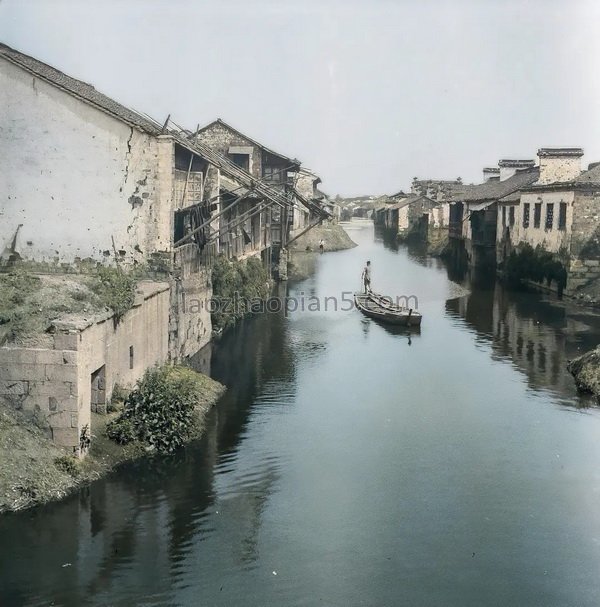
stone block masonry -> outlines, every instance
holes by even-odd
[[[57,443],[77,450],[79,443],[77,388],[77,359],[72,351],[26,348],[17,348],[1,347],[0,352],[0,406],[13,408],[31,417],[35,416],[38,421],[45,420],[50,435]]]
[[[80,440],[85,427],[91,431],[91,411],[105,412],[115,384],[131,388],[148,367],[165,362],[169,356],[168,331],[170,307],[169,285],[165,283],[140,283],[138,298],[133,308],[116,324],[109,315],[94,319],[68,318],[55,323],[56,332],[53,336],[53,348],[0,347],[0,407],[11,407],[38,424],[44,423],[53,441],[80,456]]]

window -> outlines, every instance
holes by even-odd
[[[263,176],[265,180],[278,182],[281,181],[281,171],[275,167],[269,166],[265,166],[263,170]]]
[[[134,348],[135,347],[131,346],[129,348],[129,368],[132,369],[134,368]]]
[[[530,204],[526,202],[523,206],[523,228],[527,228],[529,227],[530,219]]]
[[[509,223],[510,227],[513,227],[515,222],[515,207],[513,206],[512,205],[509,209]]]
[[[502,208],[502,227],[506,227],[506,208],[504,205]]]
[[[248,154],[233,153],[231,156],[232,162],[239,167],[247,171],[249,170],[249,163],[250,157]]]
[[[558,229],[561,230],[565,230],[566,228],[566,219],[567,207],[567,203],[563,202],[560,203],[559,214],[559,218]]]
[[[540,202],[536,203],[535,202],[534,215],[534,228],[540,228],[541,220],[541,206],[542,206]]]
[[[552,230],[553,224],[554,208],[554,204],[549,202],[546,206],[546,212],[545,229],[548,230]]]

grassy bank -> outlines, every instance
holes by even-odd
[[[88,455],[80,461],[67,454],[52,442],[42,424],[36,425],[35,419],[25,419],[17,412],[5,409],[0,412],[0,512],[15,511],[62,498],[82,486],[101,477],[124,462],[157,453],[146,441],[134,440],[122,445],[108,438],[107,427],[121,416],[121,411],[106,415],[91,414],[92,441]],[[184,434],[186,442],[199,438],[203,431],[206,414],[224,392],[224,386],[202,374],[195,374],[194,383],[196,394],[195,402]]]
[[[110,267],[99,267],[91,275],[62,274],[42,275],[18,269],[5,273],[0,273],[0,344],[20,344],[32,346],[42,346],[45,338],[45,333],[53,321],[67,314],[72,315],[91,316],[110,309],[118,320],[134,304],[137,277]]]

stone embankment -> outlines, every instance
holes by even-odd
[[[92,436],[90,450],[84,459],[77,459],[59,447],[50,439],[43,419],[25,418],[22,412],[6,407],[0,410],[0,504],[0,512],[16,511],[63,498],[79,488],[103,476],[124,462],[150,455],[148,447],[139,441],[121,445],[107,438],[107,425],[120,414],[116,411],[106,415],[91,413]],[[202,386],[194,413],[193,427],[187,437],[187,441],[199,438],[204,430],[205,416],[225,390],[224,386],[206,376],[198,374],[198,380]]]
[[[573,375],[577,388],[580,392],[593,394],[600,403],[600,345],[596,348],[568,362],[567,367],[568,371]]]

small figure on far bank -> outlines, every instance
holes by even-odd
[[[320,253],[322,254],[324,251],[324,240],[322,239],[320,239],[319,245]]]
[[[364,290],[365,293],[369,293],[371,290],[371,270],[370,261],[367,261],[362,273],[361,277],[363,282]]]

